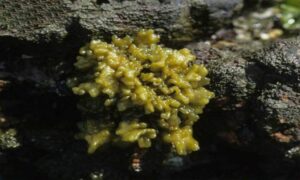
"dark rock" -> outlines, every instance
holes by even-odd
[[[262,50],[249,59],[256,64],[259,68],[264,70],[264,73],[260,80],[256,82],[261,84],[259,89],[257,91],[257,98],[252,100],[252,104],[251,108],[254,110],[253,119],[255,121],[257,128],[266,138],[263,143],[270,143],[270,149],[271,148],[287,158],[292,158],[296,159],[299,158],[299,147],[300,141],[299,137],[300,127],[300,51],[300,41],[298,37],[297,39],[281,40]]]
[[[269,47],[264,49],[253,55],[250,59],[255,62],[259,66],[264,69],[265,72],[264,83],[273,82],[273,83],[278,81],[288,85],[295,88],[299,90],[300,88],[300,37],[295,39],[285,40],[281,40],[273,44]]]
[[[257,67],[251,62],[241,56],[239,52],[235,52],[228,50],[220,50],[212,47],[208,44],[204,43],[193,43],[186,46],[194,52],[197,57],[196,63],[203,64],[208,68],[209,73],[208,77],[212,80],[208,86],[208,89],[212,90],[216,95],[215,101],[226,99],[226,104],[236,109],[239,103],[243,103],[251,98],[255,92],[257,87],[257,82],[260,78],[256,76],[262,75],[262,70]]]
[[[300,140],[297,136],[298,133],[294,132],[291,135],[288,129],[293,128],[299,128],[300,122],[300,93],[295,91],[290,87],[287,86],[280,83],[275,84],[269,84],[262,92],[258,98],[258,101],[256,101],[257,118],[260,125],[258,126],[270,133],[274,133],[278,131],[285,131],[289,133],[289,135],[295,136],[288,139],[298,141]]]
[[[232,17],[233,12],[240,8],[243,4],[242,0],[228,1],[213,0],[215,1],[189,0],[190,1],[177,0],[172,0],[164,1],[154,0],[118,1],[108,0],[110,1],[82,0],[44,0],[14,1],[4,0],[0,2],[0,37],[9,37],[31,41],[59,41],[68,35],[70,27],[75,24],[78,24],[80,28],[84,29],[88,36],[107,39],[113,34],[122,35],[137,31],[141,28],[152,28],[162,35],[164,39],[173,42],[183,42],[193,40],[206,31],[204,26],[200,27],[196,24],[207,24],[212,29],[219,26]]]
[[[215,62],[211,62],[208,66],[210,69],[210,76],[212,80],[211,88],[215,91],[217,95],[215,100],[216,105],[224,110],[228,109],[232,110],[228,117],[222,118],[234,122],[239,122],[239,124],[248,126],[257,139],[253,141],[253,146],[257,146],[256,151],[268,156],[287,157],[292,157],[292,154],[299,154],[299,150],[300,112],[300,56],[299,52],[300,46],[299,39],[295,39],[281,40],[264,49],[258,51],[250,56],[246,55],[244,57],[232,56],[228,53],[221,55],[222,58]],[[240,116],[232,117],[237,111],[242,111],[246,119]],[[241,134],[237,134],[238,139],[242,139]],[[268,149],[265,144],[269,144]]]
[[[31,175],[38,171],[41,177],[31,179],[42,179],[46,176],[50,179],[78,179],[94,172],[109,177],[132,179],[128,170],[133,149],[100,152],[91,156],[85,154],[86,144],[73,138],[77,131],[76,123],[80,121],[80,114],[75,108],[76,98],[64,94],[62,97],[59,87],[72,72],[72,66],[79,47],[92,37],[110,39],[111,34],[125,35],[142,27],[153,28],[162,35],[163,41],[173,43],[191,41],[210,33],[227,22],[242,5],[242,1],[177,0],[135,1],[110,0],[90,1],[79,0],[11,1],[0,1],[0,14],[4,17],[0,21],[0,53],[2,59],[0,65],[0,77],[12,80],[10,87],[1,93],[1,112],[19,120],[14,125],[23,142],[20,150],[14,154],[7,152],[0,154],[0,165],[6,164],[5,168],[0,170],[12,175],[11,169],[18,172],[32,171]],[[216,98],[209,104],[195,128],[195,136],[200,139],[201,150],[191,156],[189,163],[178,157],[165,158],[165,164],[161,165],[163,160],[161,149],[153,148],[154,153],[145,155],[141,160],[149,174],[166,179],[172,172],[158,172],[163,169],[175,169],[180,175],[173,179],[187,176],[196,179],[200,177],[231,179],[235,177],[251,177],[255,179],[263,177],[281,177],[292,179],[296,176],[295,169],[299,168],[300,140],[300,79],[299,60],[300,38],[279,41],[268,47],[253,53],[252,46],[244,45],[242,50],[236,51],[215,49],[208,43],[194,43],[187,46],[197,54],[198,63],[203,63],[208,67],[211,83],[208,88],[216,93]],[[12,42],[13,46],[6,45]],[[15,169],[15,164],[20,165]],[[293,171],[294,175],[288,175]]]
[[[300,43],[300,39],[295,39],[279,40],[268,47],[255,51],[243,49],[240,51],[222,50],[213,48],[207,43],[194,43],[187,46],[194,51],[197,56],[199,63],[203,63],[207,66],[211,83],[208,88],[216,93],[215,99],[210,103],[205,112],[201,117],[199,124],[196,128],[198,130],[202,149],[202,152],[212,152],[211,146],[217,154],[227,149],[234,149],[236,154],[242,153],[244,157],[248,153],[262,160],[256,162],[255,165],[264,175],[258,176],[284,178],[290,177],[295,178],[299,176],[294,173],[293,168],[299,167],[300,151],[300,97],[299,82],[300,72],[299,65],[300,59],[299,55]]]
[[[70,6],[72,1],[50,0],[45,1],[41,0],[37,1],[33,0],[27,1],[13,1],[5,0],[0,2],[1,15],[0,26],[0,37],[13,37],[19,39],[24,39],[32,41],[42,40],[41,41],[52,39],[61,39],[67,34],[66,27],[71,21],[71,17],[70,15],[71,11]]]

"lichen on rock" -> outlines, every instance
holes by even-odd
[[[77,76],[69,79],[68,83],[75,94],[88,98],[85,102],[99,100],[102,107],[99,107],[100,114],[111,114],[104,117],[100,117],[95,121],[100,124],[104,124],[108,121],[114,122],[113,126],[109,128],[99,128],[99,131],[92,133],[94,136],[87,135],[82,137],[88,141],[90,148],[89,152],[93,152],[95,149],[90,147],[96,144],[96,149],[105,143],[108,138],[103,138],[102,133],[110,134],[112,140],[117,139],[122,142],[127,143],[132,143],[137,142],[140,148],[149,148],[151,145],[151,140],[158,137],[166,143],[170,143],[175,151],[180,155],[186,155],[186,154],[199,149],[198,143],[192,136],[192,126],[197,121],[205,106],[215,94],[202,87],[209,83],[209,79],[205,77],[208,73],[207,69],[202,65],[194,64],[196,57],[187,49],[174,50],[158,44],[160,37],[155,34],[153,30],[142,30],[137,33],[136,37],[125,36],[123,39],[113,35],[111,43],[107,43],[100,40],[93,40],[89,43],[80,49],[80,54],[77,58],[75,65],[79,72]],[[184,140],[183,145],[179,145],[178,137]],[[102,139],[99,144],[97,137]],[[86,106],[82,104],[79,106]]]

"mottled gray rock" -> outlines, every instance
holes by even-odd
[[[279,81],[285,84],[289,84],[290,86],[300,90],[300,37],[288,40],[281,40],[273,44],[269,47],[262,50],[253,55],[254,56],[250,59],[258,64],[257,65],[261,67],[265,72],[264,83],[271,82],[275,82]]]
[[[271,148],[280,152],[289,158],[295,157],[299,159],[300,129],[300,38],[294,38],[296,39],[280,40],[269,47],[259,51],[248,60],[252,61],[259,69],[263,70],[263,74],[257,82],[260,86],[257,92],[257,98],[252,100],[252,105],[251,107],[254,111],[253,118],[259,131],[266,136],[265,142],[272,144]]]
[[[292,88],[287,86],[280,83],[275,84],[269,84],[262,92],[259,96],[256,102],[257,117],[259,126],[265,130],[270,133],[275,133],[278,131],[287,131],[292,128],[300,128],[300,92],[295,92]],[[300,142],[299,132],[293,132],[293,137],[289,138]],[[291,135],[290,132],[287,133]]]
[[[241,56],[239,52],[235,52],[228,50],[222,50],[211,47],[208,43],[193,43],[186,46],[188,48],[192,50],[197,57],[197,63],[201,64],[205,64],[209,71],[208,77],[212,80],[208,86],[208,88],[216,94],[216,99],[226,99],[226,104],[233,107],[240,106],[235,103],[242,103],[250,99],[253,93],[255,93],[257,86],[257,82],[260,78],[258,76],[262,75],[262,70],[257,67],[251,62]]]
[[[57,90],[61,84],[64,88],[66,78],[70,76],[78,47],[88,38],[97,37],[109,39],[111,34],[127,34],[141,27],[153,28],[162,35],[164,41],[183,42],[193,40],[202,34],[212,31],[227,21],[240,6],[242,1],[176,0],[146,1],[138,0],[116,1],[52,0],[36,1],[32,0],[12,1],[2,0],[0,4],[0,13],[3,18],[0,19],[0,41],[6,37],[19,40],[26,40],[25,45],[16,43],[13,47],[1,48],[2,61],[0,65],[1,72],[0,77],[11,79],[11,86],[1,98],[9,106],[2,112],[14,114],[19,119],[17,129],[22,140],[21,150],[12,157],[7,154],[13,161],[6,161],[11,167],[26,162],[21,168],[28,165],[51,178],[78,179],[88,172],[95,172],[117,174],[121,167],[120,177],[124,179],[130,164],[131,150],[118,152],[107,151],[87,157],[85,150],[86,144],[73,138],[77,131],[76,123],[81,119],[75,107],[76,102],[70,94]],[[281,167],[282,171],[291,170],[293,166],[282,168],[282,161],[277,161],[282,156],[289,161],[299,157],[300,152],[299,87],[299,39],[280,41],[258,52],[245,55],[240,52],[212,48],[208,43],[201,43],[188,46],[196,52],[199,63],[204,63],[208,67],[211,83],[208,88],[216,93],[216,98],[206,108],[194,132],[201,145],[201,150],[192,155],[191,161],[202,170],[204,175],[207,167],[214,175],[220,169],[232,165],[232,161],[238,162],[238,168],[234,167],[235,172],[228,170],[230,175],[239,171],[239,167],[253,157],[254,166],[260,166],[264,174],[266,163],[270,164],[275,175]],[[154,158],[153,154],[162,156],[161,149],[154,149],[155,152],[147,157],[142,157],[143,166],[149,160],[148,171],[152,173],[153,169],[163,170],[160,166],[153,166],[152,160],[161,163],[159,158]],[[176,157],[162,166],[173,166],[181,170],[187,165],[181,159]],[[28,41],[47,41],[56,42],[32,46]],[[256,159],[256,154],[268,157],[260,161]],[[274,168],[271,160],[276,160],[277,166]],[[57,41],[65,39],[61,45]],[[251,49],[246,44],[244,50]]]
[[[271,157],[276,156],[277,160],[281,157],[291,158],[300,157],[300,90],[299,86],[300,70],[300,38],[281,40],[253,53],[250,48],[250,53],[243,53],[247,51],[238,52],[227,50],[214,49],[205,43],[196,43],[186,46],[194,51],[197,56],[199,63],[203,63],[207,66],[211,83],[208,88],[214,92],[216,96],[214,100],[207,109],[213,113],[204,115],[209,120],[205,120],[202,131],[210,130],[202,134],[213,143],[212,136],[240,148],[251,148],[253,152],[263,154],[267,157]],[[214,130],[214,134],[210,132]]]
[[[68,34],[66,28],[71,22],[71,18],[70,14],[72,13],[70,6],[72,4],[71,1],[59,0],[28,0],[30,1],[24,0],[18,1],[2,0],[0,3],[0,37],[11,37],[19,39],[25,39],[30,41],[47,40],[56,38],[60,39]]]
[[[218,65],[219,66],[213,66],[211,69],[210,73],[212,81],[211,85],[215,92],[220,95],[223,96],[229,96],[237,99],[244,100],[248,99],[250,94],[253,93],[253,89],[255,88],[255,84],[247,79],[247,71],[246,73],[247,64],[246,60],[240,57],[237,57],[231,56],[230,59],[221,59]]]
[[[240,9],[243,3],[243,0],[237,0],[233,1],[229,0],[224,1],[216,0],[212,1],[194,0],[170,0],[166,1],[152,0],[127,0],[123,1],[109,0],[25,0],[17,1],[3,0],[0,3],[0,37],[10,37],[32,41],[38,41],[61,40],[66,37],[74,24],[79,28],[85,31],[86,35],[99,38],[108,38],[113,34],[124,35],[136,31],[141,28],[152,28],[162,35],[164,39],[174,42],[181,42],[190,41],[206,33],[207,29],[214,29],[224,23],[226,19],[230,19],[235,11]],[[208,27],[198,26],[205,23]]]

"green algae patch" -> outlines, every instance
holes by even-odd
[[[280,19],[282,23],[284,28],[290,30],[299,30],[300,28],[300,1],[298,0],[285,0],[280,6],[281,14]]]
[[[89,145],[88,153],[92,153],[97,149],[109,142],[117,142],[127,144],[136,144],[141,148],[150,148],[154,139],[171,145],[173,151],[180,155],[185,155],[199,149],[198,143],[193,137],[192,126],[197,121],[205,106],[215,94],[204,88],[209,82],[207,69],[202,65],[195,64],[196,57],[186,48],[178,50],[167,48],[159,44],[160,36],[155,34],[153,30],[142,30],[137,33],[135,37],[125,36],[123,39],[113,35],[111,44],[100,40],[93,40],[80,49],[75,66],[78,71],[78,75],[68,80],[68,84],[74,93],[82,97],[79,106],[87,120],[80,125],[81,132],[78,137],[85,139]]]

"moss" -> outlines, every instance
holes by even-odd
[[[93,40],[89,43],[80,49],[75,66],[79,70],[79,74],[68,82],[74,93],[85,98],[89,98],[91,102],[95,102],[94,99],[99,99],[104,107],[98,107],[99,111],[102,116],[96,121],[100,124],[105,124],[106,121],[114,122],[114,126],[108,129],[99,128],[98,131],[91,136],[81,136],[88,141],[91,151],[92,152],[110,139],[119,139],[120,142],[131,143],[137,142],[140,148],[149,148],[151,145],[151,139],[159,138],[165,142],[171,144],[178,154],[183,155],[199,149],[198,143],[192,136],[192,126],[197,121],[205,106],[215,94],[202,87],[209,83],[209,79],[205,77],[208,73],[207,69],[202,65],[194,64],[196,57],[187,49],[174,50],[158,44],[159,40],[159,36],[155,34],[153,30],[142,30],[137,33],[136,37],[125,36],[123,39],[113,35],[111,43],[107,43],[100,40]],[[184,145],[179,145],[178,137],[184,137]],[[164,134],[169,134],[171,138],[163,138]]]
[[[285,0],[285,3],[292,6],[300,8],[300,1],[296,0]]]
[[[284,28],[289,30],[300,29],[300,1],[298,0],[288,0],[284,1],[280,6],[281,12],[281,16],[280,18]]]

